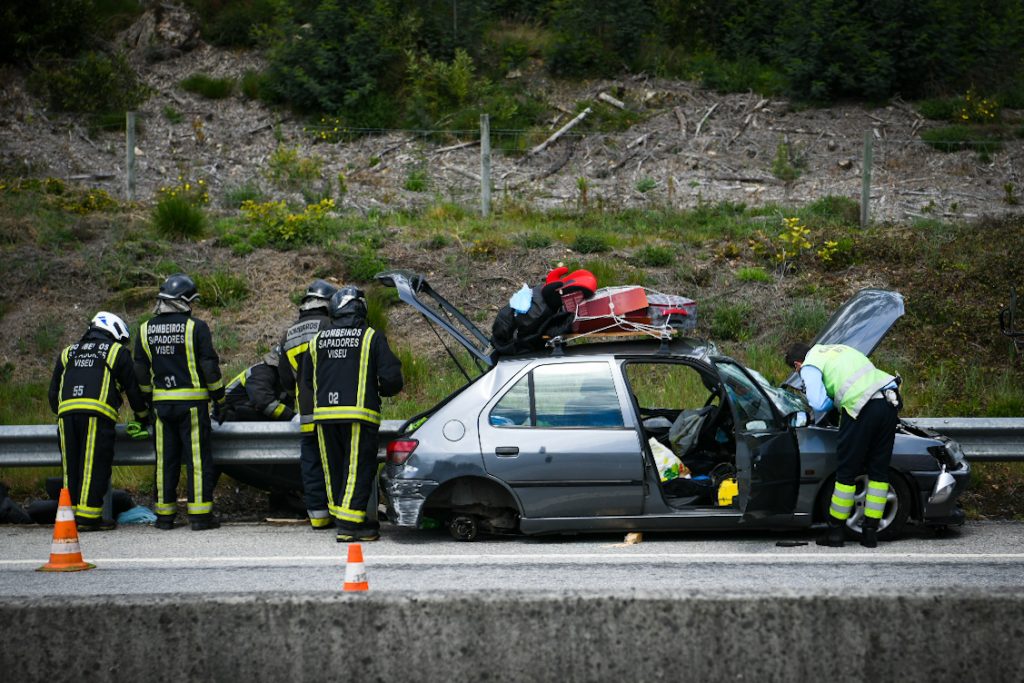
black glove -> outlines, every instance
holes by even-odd
[[[214,403],[212,411],[212,416],[218,425],[222,425],[227,417],[227,412],[224,400]]]

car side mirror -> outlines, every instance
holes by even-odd
[[[809,423],[809,417],[806,411],[798,410],[791,413],[787,416],[787,421],[790,426],[795,428],[806,427]]]

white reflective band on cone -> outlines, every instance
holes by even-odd
[[[51,552],[53,554],[66,554],[81,553],[79,540],[60,540],[56,539],[52,541]]]

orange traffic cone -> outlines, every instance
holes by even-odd
[[[359,543],[353,543],[348,545],[348,552],[343,590],[346,591],[366,591],[369,589],[364,563],[361,546]]]
[[[85,570],[95,568],[95,565],[83,561],[78,536],[69,490],[63,487],[60,493],[58,509],[55,522],[50,559],[48,563],[41,567],[36,571],[53,572],[68,572]]]

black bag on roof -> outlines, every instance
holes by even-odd
[[[492,328],[492,346],[496,355],[510,355],[542,349],[546,338],[568,333],[571,329],[573,314],[564,310],[559,291],[563,283],[558,281],[532,287],[532,300],[530,309],[525,313],[520,314],[507,305],[499,311]]]

